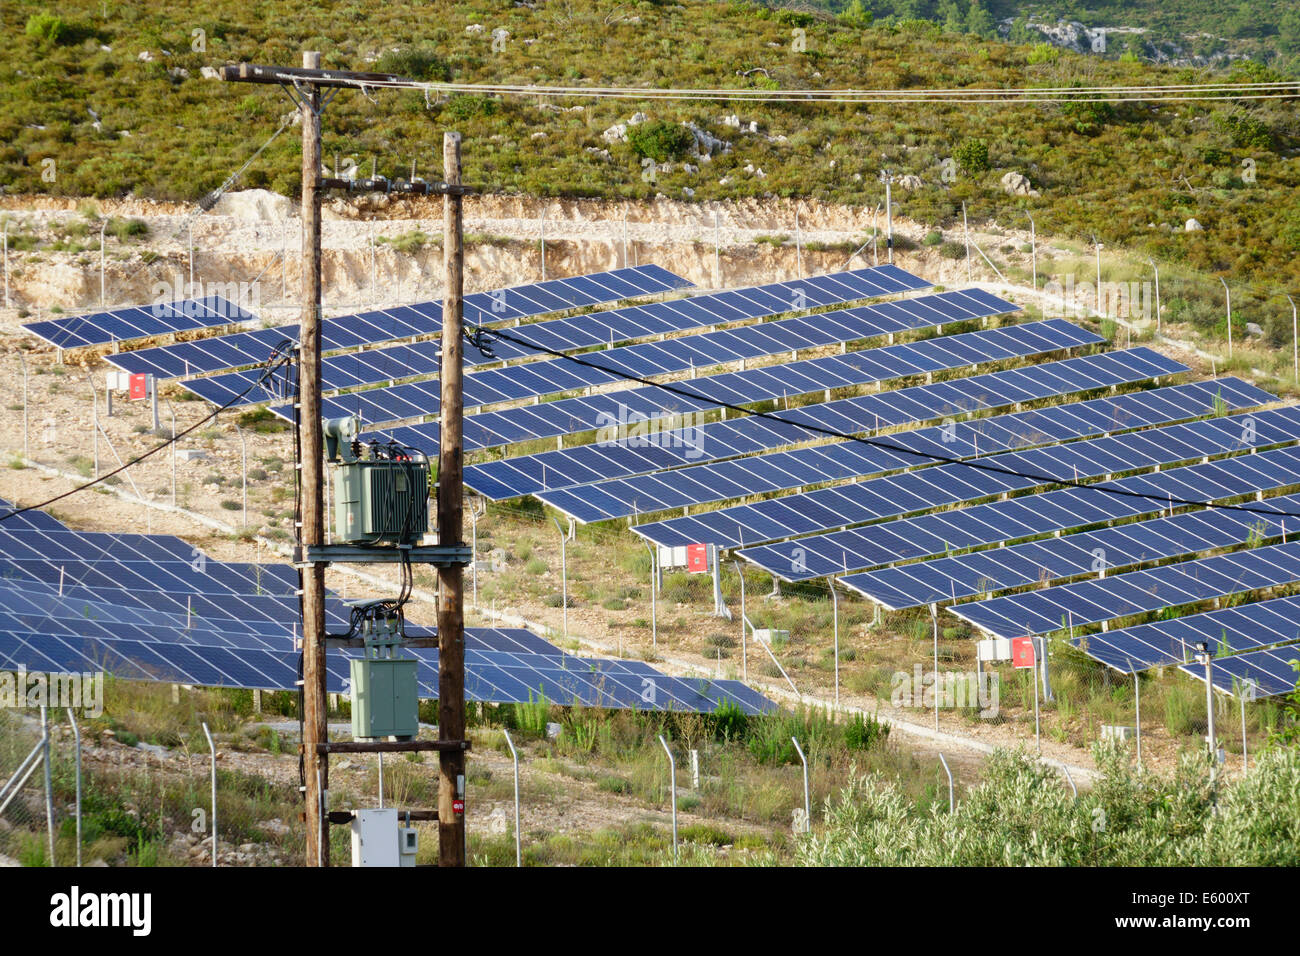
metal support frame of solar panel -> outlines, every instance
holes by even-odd
[[[647,379],[690,371],[694,373],[738,363],[836,344],[840,345],[918,329],[942,329],[943,325],[1015,311],[1017,307],[978,290],[969,293],[958,291],[771,321],[605,350],[591,357],[601,368],[550,359],[484,371],[465,377],[464,407],[475,408],[625,382],[619,372]],[[438,412],[441,386],[434,379],[342,394],[322,401],[323,417],[354,415],[370,426],[420,418]],[[285,419],[292,416],[291,406],[275,406],[271,410]]]
[[[1300,448],[1292,446],[1242,456],[1143,474],[1083,488],[1067,488],[915,516],[800,538],[741,551],[741,556],[783,580],[794,582],[831,576],[969,549],[1073,530],[1106,521],[1137,518],[1165,512],[1167,498],[1224,503],[1300,485]],[[1150,494],[1150,498],[1110,495],[1101,487]],[[796,557],[801,570],[791,570]]]
[[[553,311],[607,303],[624,297],[664,293],[691,284],[655,266],[618,271],[465,295],[465,319],[474,325],[545,314]],[[137,350],[105,357],[124,371],[153,374],[162,380],[258,364],[265,360],[271,348],[285,339],[297,340],[297,323],[173,345]],[[323,319],[321,323],[322,350],[331,351],[408,337],[430,335],[441,327],[441,301],[433,301]]]
[[[1146,413],[1148,425],[1189,417],[1176,410],[1151,418],[1151,401],[1140,397],[1150,393],[1130,393],[1122,396],[1049,406],[960,423],[950,423],[898,432],[880,440],[893,447],[850,441],[826,443],[742,458],[534,493],[541,500],[579,521],[590,522],[645,515],[727,500],[849,481],[861,481],[891,472],[905,471],[934,464],[932,456],[954,459],[976,458],[985,454],[1091,437],[1136,426],[1123,421],[1122,414],[1132,409]]]
[[[651,542],[670,547],[705,541],[721,547],[744,547],[750,542],[778,541],[804,534],[839,529],[951,505],[966,504],[1038,487],[1044,482],[952,463],[931,465],[895,475],[791,495],[760,502],[636,525],[633,530]],[[1218,457],[1251,448],[1261,449],[1295,442],[1300,436],[1300,409],[1290,407],[1152,428],[1065,444],[982,457],[979,463],[1027,474],[1085,479],[1178,464],[1200,458]],[[1243,441],[1252,429],[1241,426],[1247,418],[1260,427],[1251,440]],[[800,547],[796,541],[785,541],[784,547]]]
[[[1122,385],[1129,385],[1184,371],[1187,367],[1146,348],[1069,358],[1068,359],[804,406],[779,413],[781,419],[852,434],[925,422]],[[623,436],[593,444],[473,464],[465,468],[465,484],[493,501],[612,479],[619,479],[762,452],[824,439],[824,433],[764,417],[743,416],[687,428],[660,431],[651,436]]]
[[[524,333],[530,340],[566,351],[600,349],[605,364],[658,374],[645,357],[678,347],[664,336],[796,311],[796,303],[806,296],[791,295],[806,288],[795,283],[778,283],[727,292],[708,293],[686,298],[528,324]],[[609,380],[572,363],[547,367],[551,356],[510,342],[496,341],[488,355],[475,348],[465,349],[464,362],[471,366],[501,363],[521,358],[537,360],[467,376],[465,405],[475,407],[592,385]],[[367,349],[322,360],[322,387],[325,392],[438,374],[440,342],[427,341],[381,349]],[[928,282],[890,266],[808,279],[819,291],[819,305],[927,289]],[[210,401],[223,402],[243,393],[257,376],[247,371],[182,383]],[[420,415],[437,412],[438,387],[421,382],[428,395],[409,382],[412,401],[420,403]],[[613,343],[657,336],[664,340],[612,348]],[[273,410],[282,417],[291,418],[289,406],[276,406]],[[336,415],[352,414],[358,406],[345,404]],[[708,333],[725,340],[725,331],[739,332],[735,329]],[[844,297],[823,303],[831,293]],[[708,355],[700,355],[701,363],[707,365]],[[690,369],[689,362],[677,370]]]
[[[289,691],[297,686],[297,653],[92,638],[56,636],[0,630],[0,668],[66,673],[108,671],[123,679]],[[640,672],[621,669],[619,663],[536,655],[499,654],[491,663],[467,660],[466,699],[495,702],[527,702],[543,695],[556,704],[712,713],[722,703],[732,703],[751,714],[775,708],[763,699],[764,708],[755,704],[756,695],[738,682],[675,678],[664,675],[649,679]],[[438,697],[437,652],[417,648],[407,651],[421,661],[418,670],[419,697]],[[327,655],[327,690],[347,693],[347,660],[358,655],[335,652]],[[654,701],[645,701],[644,679],[654,681]]]
[[[1005,637],[1040,634],[1101,623],[1136,614],[1157,612],[1169,607],[1181,606],[1300,582],[1300,542],[1292,541],[1085,581],[1059,585],[1031,592],[951,605],[948,611],[987,633]]]
[[[221,296],[213,296],[155,303],[145,306],[127,307],[25,324],[23,328],[56,348],[67,349],[122,343],[162,335],[254,321],[258,317]]]
[[[1236,607],[1212,610],[1164,621],[1157,621],[1078,636],[1071,642],[1087,655],[1121,673],[1131,674],[1157,667],[1188,663],[1195,657],[1198,643],[1207,643],[1215,657],[1216,667],[1224,658],[1217,656],[1226,652],[1233,655],[1300,642],[1300,594],[1254,602]]]
[[[1058,320],[973,332],[766,367],[717,374],[681,384],[693,397],[651,385],[468,416],[464,422],[464,447],[479,450],[518,442],[585,433],[627,421],[659,428],[663,421],[684,414],[716,411],[723,404],[743,405],[783,400],[845,388],[875,385],[889,380],[958,369],[969,365],[1027,357],[1093,344],[1097,336]],[[382,428],[361,437],[378,437],[423,450],[437,447],[438,424]]]
[[[1283,534],[1282,520],[1247,512],[1217,509],[1203,509],[1100,529],[919,562],[895,565],[841,578],[841,584],[892,611],[954,602],[979,595],[992,595],[1016,589],[1116,571],[1275,538]],[[1300,513],[1300,494],[1266,499],[1257,507]]]

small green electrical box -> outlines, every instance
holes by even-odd
[[[412,658],[364,658],[350,660],[352,700],[352,734],[355,739],[370,739],[390,737],[415,738],[418,733],[417,660]]]

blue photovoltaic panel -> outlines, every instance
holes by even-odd
[[[924,467],[896,475],[693,515],[636,525],[636,533],[665,547],[704,542],[726,547],[781,539],[891,518],[953,504],[967,503],[1036,487],[1040,481],[954,463]],[[990,456],[979,463],[1027,474],[1085,479],[1225,455],[1242,450],[1294,443],[1300,436],[1300,409],[1290,407],[1143,430],[1126,434]],[[787,567],[794,564],[791,549],[801,547],[798,541],[785,542]],[[1197,413],[1184,407],[1176,410],[1176,420]],[[1154,421],[1171,413],[1149,413]],[[775,565],[779,560],[774,556],[763,561]]]
[[[1024,411],[961,423],[951,423],[892,434],[880,439],[888,448],[862,442],[844,441],[745,458],[537,493],[538,498],[579,520],[591,521],[653,513],[669,509],[850,479],[857,479],[934,464],[934,456],[947,459],[975,458],[985,454],[1069,441],[1189,417],[1181,402],[1191,398],[1201,398],[1203,413],[1214,407],[1209,390],[1192,388],[1168,397],[1159,410],[1142,393]]]
[[[199,298],[155,303],[150,305],[124,308],[26,324],[23,328],[59,348],[73,348],[124,342],[178,332],[255,320],[257,316],[218,295]]]
[[[1258,651],[1217,659],[1213,663],[1211,674],[1214,686],[1222,692],[1242,696],[1248,681],[1254,684],[1254,697],[1263,697],[1289,694],[1297,688],[1296,660],[1300,660],[1300,644]],[[1205,680],[1205,667],[1198,664],[1184,664],[1180,669],[1201,680]]]
[[[508,321],[566,308],[601,304],[624,297],[623,292],[630,284],[640,290],[636,294],[658,294],[691,284],[653,265],[593,276],[552,280],[534,285],[465,295],[465,321],[475,324]],[[106,356],[107,360],[125,371],[151,373],[165,380],[261,363],[278,342],[297,339],[298,325],[291,325]],[[400,338],[433,334],[441,327],[441,302],[434,301],[324,319],[321,324],[322,351],[343,349]],[[210,397],[221,404],[243,391],[255,376],[242,384]],[[601,282],[602,275],[620,278],[623,282]]]
[[[1117,670],[1127,673],[1192,661],[1199,643],[1206,641],[1215,657],[1215,668],[1235,658],[1222,656],[1300,641],[1300,596],[1289,596],[1250,604],[1080,636],[1072,642],[1090,656]],[[1297,677],[1293,673],[1289,679],[1293,688]],[[1198,676],[1205,676],[1202,666]]]
[[[0,668],[61,672],[109,672],[125,679],[178,682],[207,686],[292,690],[296,686],[297,572],[288,565],[253,565],[214,561],[176,536],[74,532],[52,518],[41,523],[33,511],[0,527]],[[576,659],[527,631],[488,628],[466,630],[468,699],[500,702],[525,701],[543,694],[557,704],[710,712],[725,702],[752,714],[771,711],[775,705],[736,682],[680,679],[666,676],[641,663]],[[437,649],[413,649],[420,659],[421,695],[437,696]],[[333,634],[347,630],[351,608],[330,594],[326,602],[326,626]],[[327,666],[331,691],[346,691],[347,653],[331,655]],[[409,624],[409,637],[435,637],[434,629]]]
[[[1071,530],[1106,521],[1139,517],[1164,511],[1166,498],[1214,502],[1300,485],[1300,449],[1291,446],[1258,453],[1144,474],[1083,488],[1070,488],[930,513],[795,539],[779,544],[746,549],[740,554],[761,568],[789,581],[807,580],[962,550]],[[1101,487],[1140,492],[1151,497],[1118,496],[1101,491]]]
[[[543,697],[564,707],[575,705],[711,713],[724,703],[734,704],[750,715],[775,710],[775,705],[738,682],[675,677],[623,667],[623,662],[581,659],[565,655],[474,650],[473,630],[467,630],[466,699],[475,701],[525,702]],[[0,631],[0,669],[58,672],[108,672],[124,679],[272,690],[293,690],[296,686],[296,652],[258,649],[44,634],[6,628]],[[438,697],[437,650],[416,648],[406,651],[421,661],[417,674],[421,698]],[[327,690],[336,693],[348,693],[348,658],[359,656],[359,652],[332,652],[327,655]]]
[[[1146,348],[1084,356],[1019,369],[1011,369],[780,411],[780,418],[846,434],[858,434],[888,428],[1141,381],[1186,371],[1186,366]],[[638,436],[618,435],[591,445],[495,460],[466,467],[465,484],[492,501],[529,494],[762,452],[826,437],[823,433],[760,417],[743,417]]]
[[[484,371],[465,377],[464,404],[470,408],[565,392],[623,381],[618,371],[643,378],[697,370],[821,346],[837,344],[1016,311],[1018,307],[978,290],[946,293],[774,321],[605,350],[589,357],[600,369],[559,360],[541,361]],[[356,415],[367,425],[389,423],[438,413],[441,386],[435,379],[361,391],[323,400],[322,415],[327,418]],[[272,409],[283,417],[291,417],[291,407],[281,406]],[[531,326],[517,333],[531,340]]]
[[[1097,579],[1047,588],[1039,591],[955,604],[948,610],[987,632],[1006,637],[1039,634],[1109,621],[1114,619],[1292,583],[1300,580],[1300,542],[1290,542]]]
[[[803,280],[804,284],[780,283],[531,323],[517,333],[532,342],[564,351],[601,348],[610,368],[638,369],[652,375],[658,365],[667,363],[677,370],[690,368],[690,355],[672,340],[613,349],[614,343],[679,333],[741,320],[756,319],[811,307],[807,289],[822,289],[821,299],[831,294],[842,296],[836,302],[913,291],[930,285],[923,280],[890,266]],[[439,371],[440,342],[432,340],[379,349],[367,349],[322,359],[322,389],[328,391],[433,375]],[[610,379],[569,363],[537,363],[467,377],[465,405],[471,407],[586,386]],[[438,385],[426,382],[398,394],[404,403],[398,410],[374,411],[365,421],[388,421],[437,412]],[[202,397],[221,405],[244,392],[256,379],[256,372],[244,371],[183,383]],[[489,356],[470,346],[464,350],[464,364],[472,366],[545,355],[507,341],[496,341]],[[722,354],[727,335],[714,332],[709,351],[700,353],[697,364],[705,364],[709,354]],[[349,397],[339,415],[368,412],[363,399]],[[979,291],[966,297],[980,303],[993,297]],[[249,393],[246,402],[266,400],[266,394]],[[909,311],[926,315],[924,308],[907,306]],[[276,414],[291,417],[283,407]]]
[[[1150,562],[1235,547],[1253,540],[1264,540],[1281,536],[1285,521],[1250,512],[1208,509],[1014,545],[921,562],[895,565],[842,578],[843,585],[893,610],[943,603],[1091,574],[1105,573]],[[1300,514],[1300,494],[1261,501],[1251,506]]]
[[[464,447],[469,450],[613,427],[621,423],[655,422],[685,413],[713,410],[721,404],[750,404],[953,369],[984,362],[998,361],[1093,344],[1097,336],[1059,320],[961,334],[772,366],[718,374],[675,385],[692,397],[651,385],[468,416],[464,422]],[[376,435],[422,450],[437,448],[438,423],[378,429]]]

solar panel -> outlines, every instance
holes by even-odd
[[[1300,471],[1300,449],[1292,446],[1254,454],[1174,468],[1102,483],[1106,487],[1151,494],[1151,498],[1116,496],[1093,487],[1064,489],[913,516],[865,526],[798,538],[777,545],[753,547],[740,552],[741,556],[784,580],[801,581],[962,550],[1071,530],[1106,521],[1138,517],[1163,511],[1165,498],[1221,502],[1296,485]]]
[[[1085,391],[1138,382],[1186,371],[1186,366],[1143,347],[1135,350],[1076,357],[1060,361],[799,407],[780,413],[783,419],[850,434],[945,418]],[[767,451],[826,437],[815,431],[765,418],[744,417],[677,429],[662,429],[648,435],[615,435],[592,445],[500,459],[468,466],[465,471],[465,483],[486,498],[497,500],[595,482]]]
[[[1215,550],[1224,549],[1279,536],[1283,530],[1282,520],[1249,513],[1223,510],[1196,510],[1181,514],[933,560],[892,566],[842,578],[843,585],[893,610],[947,602],[1091,574],[1107,574],[1123,568]],[[1300,494],[1259,502],[1260,507],[1300,513]]]
[[[710,713],[723,703],[735,704],[748,714],[771,712],[776,706],[736,681],[671,677],[655,671],[647,673],[622,667],[622,662],[580,659],[565,655],[475,650],[473,629],[467,630],[465,690],[467,701],[526,702],[543,697],[558,705]],[[46,634],[8,629],[0,630],[0,668],[64,673],[106,671],[124,679],[189,684],[198,686],[288,690],[296,689],[296,652],[282,651]],[[417,673],[419,697],[438,697],[437,650],[416,648],[406,651],[420,661]],[[360,652],[330,652],[327,656],[327,690],[336,693],[349,692],[347,660]]]
[[[968,365],[1044,353],[1094,343],[1094,335],[1058,320],[964,334],[705,377],[682,384],[696,398],[646,386],[468,416],[464,422],[464,447],[470,450],[614,427],[621,423],[657,423],[677,415],[714,410],[720,403],[752,404],[946,370]],[[434,423],[378,429],[374,435],[425,451],[437,447],[439,425]]]
[[[666,547],[705,541],[725,548],[852,526],[955,504],[969,503],[1035,487],[1041,482],[956,464],[933,465],[896,475],[692,515],[636,525],[635,533]],[[1300,409],[1290,407],[1167,426],[1078,442],[989,456],[981,462],[1023,473],[1088,479],[1151,468],[1295,442],[1300,436]],[[1174,414],[1177,421],[1197,412],[1182,408],[1173,413],[1147,410],[1153,422]],[[786,561],[796,566],[803,557],[787,552]],[[802,547],[798,542],[785,542],[786,549]]]
[[[1234,695],[1242,695],[1247,680],[1253,683],[1256,698],[1293,693],[1297,685],[1296,661],[1300,660],[1300,645],[1258,651],[1214,660],[1211,672],[1211,679],[1216,689]],[[1205,679],[1204,665],[1189,664],[1181,666],[1182,670],[1199,679]]]
[[[639,268],[465,295],[465,321],[477,324],[515,320],[556,310],[601,304],[631,295],[659,294],[692,284],[654,265]],[[297,323],[271,328],[112,355],[105,358],[124,371],[153,374],[163,380],[262,363],[275,345],[285,339],[297,340]],[[322,351],[332,351],[400,338],[431,334],[441,327],[441,301],[432,301],[325,319],[321,323]],[[247,388],[247,382],[233,391],[214,396],[220,404]]]
[[[532,323],[524,331],[529,341],[565,351],[599,347],[613,361],[651,374],[667,353],[675,356],[677,371],[691,367],[676,339],[615,349],[613,343],[678,333],[739,320],[757,319],[809,307],[807,288],[823,288],[822,299],[832,291],[844,301],[927,288],[927,282],[893,267],[881,267],[805,280],[806,285],[782,283]],[[379,349],[366,349],[322,360],[322,389],[330,391],[438,374],[440,342],[431,340]],[[465,404],[470,407],[591,385],[608,379],[568,363],[546,367],[541,363],[467,377]],[[365,421],[379,422],[437,412],[438,389],[435,384],[421,383],[401,392],[397,410],[367,412],[364,400],[351,397],[333,416],[361,413]],[[243,392],[256,380],[256,373],[246,371],[183,383],[202,397],[221,405]],[[545,358],[535,350],[499,340],[489,356],[472,347],[464,351],[464,363],[470,367],[523,358]],[[727,330],[712,334],[712,352],[719,352],[721,343],[741,330]],[[701,351],[696,364],[707,365],[708,355]],[[982,302],[987,292],[966,297]],[[520,382],[531,382],[532,392],[521,389]],[[742,333],[762,343],[760,333]],[[291,414],[282,407],[275,411],[287,418]],[[924,315],[924,309],[908,307],[909,311]],[[250,394],[248,402],[263,400]]]
[[[1224,659],[1220,655],[1247,652],[1300,640],[1300,596],[1289,596],[1160,621],[1079,636],[1072,642],[1090,656],[1121,672],[1131,673],[1155,667],[1184,663],[1193,659],[1198,644],[1204,642],[1211,648],[1216,668]],[[1296,684],[1292,675],[1291,686]]]
[[[1028,448],[1188,418],[1187,399],[1199,399],[1203,415],[1213,407],[1210,389],[1187,388],[1175,394],[1139,393],[1030,410],[962,423],[946,424],[891,434],[884,438],[892,447],[916,451],[916,455],[859,442],[840,442],[679,469],[675,471],[614,480],[537,493],[541,500],[584,522],[623,517],[849,479],[859,479],[933,464],[925,455],[936,455],[951,459],[975,458],[988,453]],[[923,489],[939,475],[920,476]]]
[[[1300,542],[1288,542],[1076,583],[1059,585],[1037,591],[951,605],[950,612],[987,632],[1006,637],[1037,634],[1109,621],[1127,616],[1300,582]]]
[[[256,316],[236,304],[218,296],[207,296],[104,311],[25,324],[23,328],[54,346],[67,349],[126,342],[160,335],[256,320]]]
[[[815,347],[839,344],[1015,311],[1018,307],[978,290],[922,297],[803,316],[603,350],[595,359],[602,369],[551,360],[482,371],[465,377],[464,405],[472,408],[583,389],[623,381],[618,371],[644,378],[715,367]],[[440,384],[434,379],[354,392],[322,401],[323,417],[356,416],[372,426],[435,414],[439,410]],[[282,417],[291,418],[291,407],[281,406],[272,409]],[[531,326],[519,333],[531,338]]]

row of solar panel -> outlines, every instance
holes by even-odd
[[[465,690],[467,701],[520,702],[543,698],[560,705],[710,713],[726,703],[748,714],[770,712],[774,705],[739,682],[675,678],[655,672],[653,677],[620,661],[594,661],[529,654],[498,663],[466,660]],[[58,672],[109,672],[123,679],[271,690],[293,690],[297,683],[297,654],[288,652],[170,644],[49,635],[0,629],[0,669]],[[437,653],[418,648],[409,652],[420,660],[417,677],[420,697],[438,697]],[[347,659],[358,654],[334,653],[327,655],[327,690],[338,693],[349,692]]]
[[[464,405],[471,408],[584,389],[624,380],[623,375],[653,377],[834,344],[844,344],[870,338],[1013,311],[1016,307],[977,289],[970,293],[952,292],[774,321],[606,350],[588,359],[593,365],[581,365],[560,360],[535,362],[489,370],[465,377]],[[370,426],[436,414],[440,406],[440,385],[435,379],[351,393],[322,401],[323,417],[355,415]],[[293,417],[290,406],[278,406],[271,410],[285,418]],[[531,339],[531,328],[519,332]]]
[[[1183,371],[1187,368],[1144,347],[1132,350],[1075,357],[1055,362],[999,371],[780,411],[778,418],[746,417],[685,428],[659,430],[649,435],[636,432],[604,436],[594,444],[470,465],[465,472],[466,483],[487,498],[497,500],[745,455],[756,454],[825,437],[819,428],[852,435],[1078,393],[1139,382]]]
[[[967,422],[932,426],[867,440],[823,444],[746,458],[538,493],[539,498],[581,521],[598,521],[853,479],[857,480],[934,463],[1090,437],[1133,428],[1182,420],[1194,415],[1184,403],[1199,398],[1200,415],[1213,409],[1213,397],[1206,389],[1186,388],[1172,392],[1157,390],[1023,411]]]
[[[956,504],[973,502],[1049,484],[1054,480],[1089,479],[1223,455],[1242,450],[1292,443],[1300,437],[1300,408],[1292,407],[1233,415],[1053,446],[989,456],[973,463],[939,464],[877,479],[638,525],[634,530],[648,540],[667,547],[702,542],[732,547],[847,527]],[[797,566],[799,542],[783,542],[785,567]],[[764,556],[764,565],[779,565],[775,554]],[[1196,413],[1183,408],[1178,418]]]
[[[124,342],[161,335],[250,321],[257,319],[254,314],[218,295],[182,300],[159,302],[146,306],[122,308],[25,324],[24,329],[58,348],[74,348]]]
[[[529,343],[564,351],[608,347],[614,344],[857,300],[925,288],[929,283],[894,267],[880,267],[668,301],[528,324],[526,331]],[[440,342],[431,340],[383,349],[369,349],[333,357],[322,361],[322,389],[332,390],[436,374],[439,367]],[[185,382],[185,386],[206,399],[222,404],[245,392],[255,380],[254,373],[244,372]],[[470,366],[540,355],[542,350],[497,340],[490,356],[471,347],[464,350],[464,363]],[[248,403],[264,400],[255,390],[244,400]],[[491,316],[484,319],[484,325],[500,322],[504,316]],[[194,370],[201,373],[235,365]]]
[[[925,375],[983,363],[1031,356],[1096,343],[1097,336],[1059,320],[967,333],[778,365],[720,374],[664,388],[647,386],[474,415],[465,419],[463,432],[465,449],[478,449],[599,429],[656,422],[667,417],[716,409],[720,405],[744,405],[869,384],[916,375]],[[437,447],[438,423],[379,429],[378,435],[427,452]]]
[[[1258,602],[1076,637],[1073,643],[1091,656],[1117,670],[1127,673],[1191,661],[1199,643],[1206,643],[1214,655],[1235,654],[1300,640],[1300,596],[1288,596]],[[1296,674],[1289,675],[1289,689],[1295,686]],[[1216,668],[1226,661],[1220,657],[1214,661]]]
[[[1286,521],[1250,512],[1225,510],[1197,510],[1175,515],[950,557],[893,566],[842,578],[844,586],[894,610],[947,602],[1091,574],[1101,577],[1118,569],[1237,546],[1280,536]],[[1263,501],[1251,508],[1289,510],[1300,516],[1300,494]],[[1293,518],[1293,531],[1299,523]]]
[[[1171,499],[1214,502],[1255,495],[1300,485],[1300,448],[1293,446],[1138,475],[1100,484],[1135,496],[1112,495],[1094,486],[1068,488],[914,516],[742,550],[741,557],[784,580],[801,581],[995,544],[1081,528],[1102,522],[1155,514],[1166,509]]]
[[[466,295],[465,319],[476,324],[540,315],[558,310],[602,304],[629,297],[663,293],[691,285],[686,281],[654,265]],[[106,360],[128,372],[154,374],[162,380],[261,363],[276,344],[285,339],[297,341],[297,323],[196,341],[109,355]],[[326,319],[321,322],[321,350],[338,350],[401,338],[434,334],[441,326],[441,303],[436,301]]]
[[[1293,541],[1086,581],[1064,584],[1036,591],[955,604],[949,608],[952,613],[991,634],[1007,637],[1040,634],[1110,621],[1125,616],[1151,612],[1269,588],[1293,584],[1300,581],[1300,542]]]
[[[0,633],[0,668],[23,666],[33,670],[106,670],[128,679],[175,681],[202,685],[292,689],[296,663],[296,572],[288,566],[215,562],[176,537],[72,532],[51,516],[31,511],[12,520],[15,527],[0,526],[0,613],[6,625]],[[579,661],[524,630],[472,629],[467,632],[467,682],[474,700],[523,701],[543,694],[558,704],[710,711],[726,701],[754,714],[774,709],[770,701],[734,682],[690,682],[664,676],[641,662]],[[345,629],[350,608],[332,596],[327,601],[327,630]],[[436,696],[436,650],[424,650],[423,691]],[[406,630],[411,637],[434,637],[434,630],[413,624]],[[270,661],[275,661],[275,681],[268,683]]]

